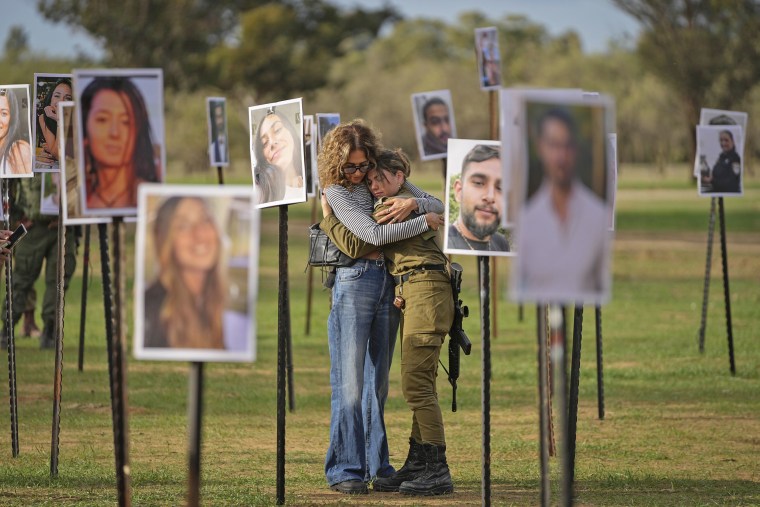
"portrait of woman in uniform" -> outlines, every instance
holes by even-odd
[[[743,165],[741,157],[743,138],[743,129],[737,125],[697,126],[698,159],[700,171],[698,187],[700,195],[713,197],[742,195],[743,191],[742,178]]]

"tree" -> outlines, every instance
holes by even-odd
[[[133,0],[125,2],[121,0],[38,0],[38,9],[44,17],[54,22],[62,22],[84,30],[101,43],[106,53],[107,63],[115,67],[160,67],[164,69],[165,82],[170,86],[181,88],[194,88],[208,79],[205,70],[207,52],[233,33],[240,12],[266,3],[266,0]]]
[[[10,29],[4,45],[5,56],[10,61],[14,62],[19,60],[21,56],[28,52],[28,35],[22,26],[14,25]]]
[[[240,37],[238,43],[221,45],[210,56],[211,67],[220,77],[220,84],[228,89],[241,84],[254,89],[260,96],[284,99],[295,93],[315,90],[326,83],[332,61],[354,49],[364,49],[376,38],[384,24],[401,18],[392,7],[385,7],[375,10],[356,8],[350,11],[343,11],[330,3],[320,0],[305,0],[298,2],[273,2],[249,10],[242,14],[240,21]]]
[[[681,98],[685,112],[685,126],[688,130],[693,154],[696,150],[694,127],[699,121],[700,108],[705,107],[735,109],[748,97],[760,77],[760,3],[756,0],[613,0],[617,6],[638,20],[644,29],[640,37],[637,50],[644,66],[656,75]]]

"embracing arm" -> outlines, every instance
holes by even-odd
[[[429,212],[444,213],[445,209],[444,204],[437,198],[423,191],[408,181],[405,182],[405,187],[407,187],[414,197],[418,208],[416,211],[421,214]]]
[[[377,250],[377,247],[362,240],[354,234],[336,218],[334,214],[329,214],[324,217],[319,226],[342,252],[350,257],[355,259],[363,257]]]
[[[341,222],[360,239],[370,244],[378,246],[410,238],[428,230],[428,222],[424,215],[405,222],[386,225],[379,225],[368,215],[356,207],[349,197],[348,190],[337,185],[333,185],[325,188],[325,195],[337,218]],[[355,189],[356,192],[362,191],[367,192],[367,198],[372,199],[366,189]]]

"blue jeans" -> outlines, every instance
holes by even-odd
[[[331,402],[330,442],[325,461],[325,473],[329,486],[348,480],[368,481],[377,476],[386,477],[395,471],[390,464],[384,417],[384,407],[388,392],[388,376],[401,313],[393,306],[394,282],[381,261],[359,259],[352,267],[337,269],[336,281],[332,291],[332,307],[328,320],[328,335],[331,363],[330,378],[332,394]]]

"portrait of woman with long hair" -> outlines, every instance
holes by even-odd
[[[35,133],[37,150],[35,156],[35,170],[54,170],[59,169],[59,148],[57,140],[58,128],[58,110],[57,106],[59,102],[72,100],[72,86],[70,77],[56,76],[35,75],[36,90],[40,93],[45,92],[36,112],[37,118],[35,125]]]
[[[0,88],[0,174],[5,177],[32,176],[32,154],[30,142],[31,135],[28,122],[24,122],[25,116],[29,114],[28,109],[29,98],[27,85],[13,85]],[[18,95],[22,95],[26,91],[26,101],[20,100]]]
[[[250,109],[253,172],[257,203],[262,204],[278,202],[288,203],[303,202],[306,198],[304,182],[304,167],[301,104],[299,100],[270,104]]]
[[[97,75],[85,86],[79,97],[81,144],[82,159],[80,163],[85,187],[83,207],[85,212],[95,210],[103,214],[131,214],[137,203],[137,186],[143,182],[157,182],[161,180],[161,141],[156,137],[162,133],[153,132],[150,119],[152,113],[146,106],[146,99],[132,77],[121,75]]]

